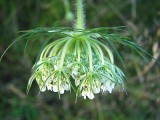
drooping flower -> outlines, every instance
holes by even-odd
[[[115,37],[108,33],[104,38],[105,33],[104,31],[112,28],[100,29],[83,30],[77,29],[65,29],[55,28],[53,29],[43,29],[39,31],[35,30],[36,31],[32,30],[32,32],[39,33],[43,32],[50,35],[59,34],[63,34],[63,36],[59,39],[51,42],[44,47],[37,61],[33,67],[32,74],[28,83],[27,91],[29,90],[33,81],[36,80],[38,84],[40,91],[43,92],[47,90],[51,91],[56,92],[60,95],[60,94],[64,94],[65,91],[71,91],[72,89],[77,90],[76,93],[77,96],[83,96],[85,100],[86,98],[93,99],[95,98],[95,94],[108,91],[110,93],[118,86],[124,87],[124,82],[125,76],[121,69],[115,65],[114,60],[113,48],[113,47],[106,45],[106,43],[118,42],[135,48],[137,47],[136,44],[130,41],[128,42],[126,37],[121,36],[119,40],[115,40]],[[52,40],[52,36],[51,38],[48,40]],[[111,29],[114,30],[115,28]]]
[[[75,28],[56,27],[52,28],[39,28],[26,31],[26,34],[25,34],[16,40],[34,37],[42,34],[48,35],[48,39],[44,41],[44,46],[33,68],[32,74],[28,83],[27,90],[28,92],[32,84],[33,80],[37,81],[40,91],[43,92],[47,90],[51,91],[56,92],[60,95],[60,94],[64,94],[65,91],[71,91],[72,87],[76,91],[76,95],[80,95],[84,97],[84,99],[88,98],[90,99],[94,99],[96,94],[107,91],[111,94],[116,86],[124,87],[124,82],[125,76],[121,69],[116,66],[114,60],[114,52],[121,62],[122,59],[114,45],[118,43],[127,46],[136,51],[142,55],[141,52],[146,52],[137,45],[137,44],[133,42],[128,38],[117,32],[123,29],[122,27],[104,27],[89,29],[85,29],[84,17],[83,8],[83,0],[77,0],[77,23]],[[3,52],[0,61],[4,54],[14,42]],[[58,40],[53,40],[54,36],[57,36]]]
[[[34,73],[32,79],[36,79],[40,89],[43,93],[44,91],[48,90],[62,94],[66,91],[70,91],[73,82],[70,80],[74,80],[75,87],[79,88],[78,94],[83,96],[85,100],[87,98],[92,99],[96,96],[93,94],[97,94],[101,92],[108,91],[110,94],[116,85],[123,86],[124,75],[122,71],[114,64],[114,59],[113,54],[110,48],[109,48],[104,44],[97,39],[92,37],[93,34],[86,34],[82,33],[74,34],[67,33],[72,37],[66,37],[62,39],[52,42],[45,47],[41,54],[38,62],[34,66]],[[103,54],[107,53],[108,57]]]

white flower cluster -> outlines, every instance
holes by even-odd
[[[40,72],[42,73],[40,74],[41,73],[37,74],[36,79],[40,89],[40,91],[45,92],[43,91],[49,90],[54,92],[58,92],[60,94],[64,94],[64,91],[70,91],[71,89],[69,78],[69,76],[64,75],[63,72],[58,71],[58,66],[56,65],[54,65],[54,69],[50,68],[46,68],[48,67],[46,65],[42,65],[39,69],[39,73]]]
[[[95,55],[93,58],[94,69],[91,73],[89,70],[89,65],[85,64],[85,61],[84,64],[72,64],[74,62],[71,62],[71,63],[71,67],[69,63],[68,66],[70,66],[69,69],[71,69],[70,75],[71,75],[74,80],[76,87],[80,88],[79,89],[79,93],[84,97],[85,100],[88,96],[89,99],[92,99],[96,96],[93,94],[98,94],[98,93],[107,91],[110,93],[112,93],[113,89],[114,89],[116,84],[119,84],[123,86],[123,81],[122,79],[124,76],[123,72],[116,66],[109,62],[107,58],[105,58],[105,65],[102,66],[99,61],[99,59],[98,61]]]
[[[99,94],[97,93],[108,91],[110,93],[112,93],[113,88],[114,90],[115,84],[115,83],[108,80],[110,79],[105,79],[105,77],[103,77],[97,74],[100,74],[98,73],[89,73],[89,71],[87,76],[87,74],[83,75],[79,75],[77,71],[75,70],[76,71],[72,72],[72,77],[73,75],[75,79],[75,72],[77,76],[81,76],[80,78],[76,78],[75,80],[75,84],[78,88],[79,87],[80,92],[81,94],[84,98],[85,100],[87,96],[89,99],[93,99],[94,98],[94,94]],[[99,76],[95,78],[93,76]]]
[[[123,86],[123,82],[124,76],[123,72],[114,64],[113,56],[111,50],[98,41],[97,41],[93,39],[88,36],[84,36],[84,37],[77,39],[70,38],[68,37],[61,42],[56,42],[56,41],[48,45],[43,51],[39,61],[36,65],[35,70],[36,68],[35,73],[36,73],[35,78],[39,86],[40,90],[40,91],[45,92],[43,91],[49,90],[54,92],[58,92],[59,95],[64,93],[66,91],[71,91],[71,87],[72,87],[76,90],[76,95],[80,95],[84,97],[84,99],[88,98],[90,99],[94,99],[95,95],[96,94],[107,91],[111,94],[116,85],[118,85]],[[101,47],[103,47],[106,51],[107,52],[109,57],[104,56]]]
[[[95,85],[91,86],[90,84],[85,84],[85,83],[81,85],[81,89],[79,89],[83,92],[81,94],[84,98],[85,100],[87,96],[89,99],[93,99],[94,98],[94,94],[100,93],[102,90],[102,92],[107,91],[109,91],[110,94],[114,88],[115,84],[116,83],[114,83],[107,81],[104,83],[100,83],[99,81],[99,85]]]

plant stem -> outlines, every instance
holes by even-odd
[[[77,16],[76,25],[77,30],[78,29],[84,29],[85,28],[85,24],[84,20],[85,18],[83,8],[83,0],[76,0]]]
[[[89,64],[90,70],[92,73],[93,69],[93,61],[92,56],[93,58],[91,46],[89,42],[87,42],[89,41],[85,39],[85,42],[87,46],[88,50]]]
[[[62,68],[66,54],[68,51],[69,46],[72,40],[73,39],[69,39],[65,44],[62,51],[60,62],[60,68]]]

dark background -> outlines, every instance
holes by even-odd
[[[39,90],[36,82],[34,82],[29,94],[28,96],[26,93],[26,88],[28,80],[31,74],[31,69],[36,59],[40,46],[43,42],[44,38],[40,39],[35,41],[30,41],[25,54],[24,51],[26,40],[18,42],[11,47],[0,63],[0,120],[160,120],[160,65],[150,58],[148,62],[135,54],[124,47],[118,47],[118,50],[124,58],[126,68],[126,74],[128,79],[126,82],[126,92],[116,90],[111,94],[107,93],[96,95],[95,100],[84,100],[81,96],[75,104],[75,93],[66,93],[59,98],[56,92],[47,92],[39,94]],[[86,24],[87,28],[111,26],[127,26],[133,37],[136,42],[149,53],[157,59],[159,59],[160,49],[159,45],[160,39],[160,0],[85,0],[86,2],[85,6],[86,20]],[[18,31],[40,27],[65,26],[70,26],[74,25],[74,20],[68,21],[65,16],[66,13],[64,7],[63,0],[0,0],[0,56],[3,52],[20,34]],[[71,11],[75,12],[75,0],[70,0]],[[115,62],[121,66],[119,62]]]

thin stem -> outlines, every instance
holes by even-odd
[[[110,58],[111,63],[114,63],[114,57],[111,50],[106,46],[102,43],[96,40],[93,39],[91,39],[99,45],[103,47],[107,52]]]
[[[77,57],[79,63],[80,61],[80,56],[81,52],[80,45],[80,41],[77,41],[78,46],[77,50],[78,49],[77,51],[78,55],[78,59]]]
[[[59,49],[63,46],[64,46],[64,45],[67,40],[68,39],[64,40],[63,40],[56,44],[50,51],[51,51],[49,55],[49,57],[55,56],[58,52]]]
[[[99,55],[103,66],[104,64],[104,56],[102,50],[99,45],[97,45],[94,41],[93,42],[91,38],[90,43],[91,41],[94,48],[95,46],[95,51],[97,48],[98,54],[96,55]]]
[[[50,50],[51,49],[59,42],[63,39],[59,39],[55,41],[46,46],[43,50],[41,54],[40,59],[41,60],[46,57],[46,56]]]
[[[84,19],[85,19],[83,8],[83,0],[76,0],[77,14],[76,28],[79,29],[84,29],[85,27]]]
[[[89,64],[90,70],[92,73],[93,69],[93,65],[92,52],[91,46],[89,42],[87,42],[89,41],[85,39],[85,42],[87,46],[88,50]]]
[[[60,63],[60,69],[63,65],[66,54],[68,51],[69,50],[67,50],[69,46],[71,41],[73,40],[71,39],[69,39],[65,44],[62,51]]]

